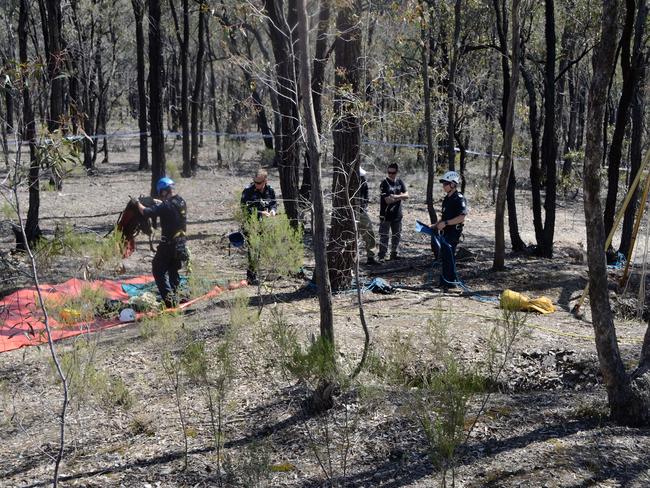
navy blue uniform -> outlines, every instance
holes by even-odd
[[[262,191],[257,190],[254,184],[251,184],[243,190],[241,198],[241,205],[245,207],[250,213],[255,212],[272,211],[277,212],[277,204],[275,192],[271,186],[267,184]]]
[[[442,274],[440,280],[440,285],[444,287],[453,287],[458,280],[455,264],[455,251],[463,230],[463,224],[446,225],[438,237],[434,235],[434,240],[436,240],[439,247],[439,255],[442,262]],[[441,220],[445,222],[461,215],[467,215],[468,209],[465,197],[459,191],[455,191],[451,194],[444,197],[442,204],[442,211]]]
[[[241,204],[250,214],[256,213],[260,219],[264,216],[260,213],[265,211],[270,212],[277,212],[277,204],[275,192],[271,186],[267,184],[261,191],[257,189],[254,183],[252,183],[242,191]],[[256,271],[249,248],[247,253],[248,259],[247,279],[250,285],[258,283]]]
[[[155,279],[159,292],[167,307],[172,307],[176,305],[176,295],[180,282],[179,270],[182,266],[183,257],[179,251],[185,248],[186,217],[187,211],[186,202],[178,194],[154,206],[145,208],[143,213],[145,217],[159,217],[161,224],[161,241],[158,247],[152,263],[152,273]]]

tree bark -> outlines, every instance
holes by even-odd
[[[495,251],[493,265],[494,270],[504,270],[505,252],[504,227],[504,219],[507,189],[512,169],[512,141],[514,134],[514,116],[519,75],[519,54],[520,50],[519,33],[519,0],[512,0],[511,14],[512,18],[512,70],[509,82],[509,93],[505,118],[503,150],[504,160],[499,180],[499,186],[496,203],[495,222]]]
[[[151,196],[157,196],[156,185],[159,179],[166,175],[166,164],[164,143],[163,126],[162,84],[163,70],[160,0],[149,0],[149,17],[148,21],[149,31],[149,63],[150,67],[149,82],[149,112],[150,116],[152,157]]]
[[[132,5],[135,19],[136,37],[137,75],[138,101],[138,125],[140,134],[139,139],[139,170],[149,170],[149,165],[148,155],[147,118],[146,76],[145,71],[145,45],[143,28],[144,6],[144,0],[132,0]]]
[[[611,75],[616,46],[618,0],[603,0],[602,4],[601,37],[594,50],[592,61],[593,73],[590,85],[587,117],[584,176],[584,205],[587,241],[587,260],[589,271],[589,296],[597,351],[601,370],[607,392],[611,416],[617,422],[628,424],[647,424],[650,420],[650,410],[648,406],[648,392],[647,371],[640,371],[635,381],[637,386],[641,384],[642,389],[634,388],[631,379],[626,373],[620,353],[608,295],[606,260],[603,250],[605,242],[605,231],[600,199],[600,183],[599,170],[602,160],[603,148],[602,144],[604,111],[608,81]],[[642,352],[646,350],[650,340],[650,334],[646,333]]]
[[[346,6],[340,9],[336,21],[337,35],[335,43],[335,84],[333,142],[333,206],[328,248],[328,263],[331,285],[334,290],[343,290],[351,284],[353,266],[356,254],[357,237],[354,228],[355,213],[350,207],[351,193],[350,189],[358,189],[358,176],[360,141],[360,125],[355,108],[361,96],[360,83],[361,27],[358,20],[356,4]]]

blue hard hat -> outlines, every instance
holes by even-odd
[[[158,182],[156,186],[156,189],[159,195],[163,190],[164,190],[168,189],[174,185],[174,181],[170,178],[166,177],[162,177]]]

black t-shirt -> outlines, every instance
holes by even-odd
[[[397,221],[403,218],[401,200],[395,202],[390,204],[386,203],[385,198],[390,195],[399,195],[407,192],[406,186],[401,179],[397,178],[393,182],[386,178],[385,177],[380,186],[380,217],[387,221]]]
[[[442,203],[442,221],[450,220],[460,215],[468,215],[468,210],[465,197],[460,192],[456,191],[449,195],[445,196]]]
[[[256,212],[269,211],[273,210],[277,212],[277,204],[275,192],[271,186],[267,184],[261,192],[257,190],[254,184],[251,184],[243,190],[241,198],[241,205],[246,207],[249,212],[258,211]]]
[[[187,208],[186,203],[183,198],[178,195],[174,195],[173,197],[158,204],[144,209],[144,217],[159,217],[161,224],[161,234],[163,238],[170,240],[177,236],[179,232],[185,233],[186,229],[186,218]]]

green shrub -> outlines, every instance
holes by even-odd
[[[274,277],[285,277],[300,270],[302,266],[304,254],[302,229],[291,227],[288,217],[284,214],[279,214],[273,217],[258,219],[255,214],[251,214],[244,222],[244,230],[247,237],[247,243],[251,259],[251,265],[258,274],[260,281]]]

